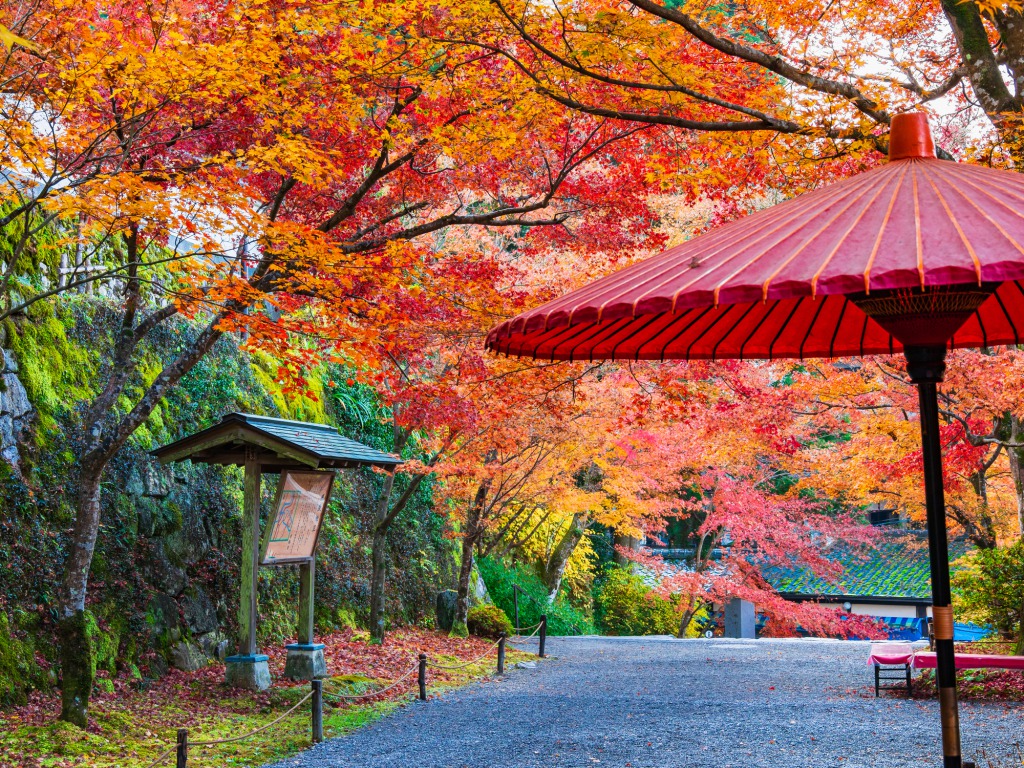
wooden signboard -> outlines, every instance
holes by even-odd
[[[260,563],[266,565],[309,561],[314,557],[319,534],[334,479],[334,472],[284,470],[281,475],[274,506],[263,536]]]

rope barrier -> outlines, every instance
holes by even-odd
[[[177,747],[176,746],[170,748],[163,753],[154,761],[146,766],[146,768],[153,768],[167,758],[171,753],[175,752]]]
[[[209,746],[234,742],[244,740],[270,728],[280,722],[292,713],[313,696],[311,691],[283,714],[273,721],[250,732],[240,736],[224,739],[205,741],[189,742],[189,746]]]
[[[191,747],[211,746],[221,744],[230,743],[247,739],[277,724],[290,715],[314,695],[311,691],[284,713],[273,721],[250,732],[240,736],[223,739],[203,741],[189,741],[188,744]],[[172,753],[176,751],[177,745],[167,750],[163,753],[153,762],[149,764],[146,768],[153,768],[162,762]]]
[[[162,753],[145,768],[155,768],[177,750],[179,765],[185,760],[188,747],[206,747],[246,740],[279,724],[312,698],[313,734],[314,743],[322,741],[322,696],[340,700],[353,700],[379,696],[394,689],[403,683],[415,672],[419,672],[420,699],[426,700],[426,681],[427,655],[420,654],[417,663],[404,674],[382,689],[356,694],[345,694],[324,690],[323,681],[313,680],[313,689],[282,714],[270,722],[245,734],[228,738],[202,741],[189,741],[187,729],[178,729],[178,744]],[[503,673],[504,651],[502,643],[512,639],[502,636],[478,657],[472,660],[455,665],[432,664],[434,668],[442,670],[460,670],[480,663],[496,648],[498,648],[498,672]],[[520,640],[529,640],[544,628],[545,622],[543,616],[541,622],[534,626],[532,635],[516,638]],[[544,656],[544,633],[541,637],[540,656]],[[521,632],[531,627],[517,628]]]
[[[536,625],[536,626],[531,634],[527,636],[517,635],[508,639],[511,641],[523,642],[523,641],[531,639],[539,632],[543,623]]]
[[[350,700],[370,697],[379,695],[391,690],[410,676],[410,675],[418,670],[418,663],[414,666],[402,676],[394,681],[385,688],[375,691],[349,695],[324,690],[325,695],[339,699],[345,699]]]
[[[499,639],[482,654],[481,656],[474,660],[458,665],[444,665],[433,663],[430,666],[437,669],[448,670],[458,670],[477,664],[490,654],[490,652],[500,644],[501,640]]]
[[[520,628],[515,628],[515,636],[519,636],[523,631],[533,629],[538,629],[541,625],[542,622],[538,622],[537,624],[528,626]]]

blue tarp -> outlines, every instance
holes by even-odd
[[[926,620],[922,618],[892,617],[876,617],[888,626],[889,639],[894,640],[915,641],[927,636]]]
[[[992,634],[991,628],[987,627],[981,627],[972,623],[957,623],[954,623],[954,641],[959,642],[974,642],[985,638]]]
[[[923,618],[895,617],[864,617],[873,618],[887,625],[888,629],[888,639],[906,641],[910,642],[927,639],[927,620]],[[990,628],[982,627],[972,624],[958,622],[954,624],[954,641],[959,642],[971,642],[983,639],[992,633]],[[706,624],[700,628],[702,632],[707,629],[716,628],[721,629],[724,625],[724,611],[714,611],[709,614]],[[760,633],[766,621],[766,617],[758,612],[757,617],[756,631]],[[798,627],[797,632],[801,634],[805,634],[802,629]]]
[[[889,639],[911,641],[927,639],[927,624],[925,619],[916,618],[877,617],[889,626]],[[954,641],[959,642],[971,642],[983,639],[991,634],[991,629],[973,624],[956,622],[954,626]]]

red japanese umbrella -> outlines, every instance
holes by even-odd
[[[825,358],[904,352],[909,375],[919,390],[944,766],[961,767],[946,527],[936,386],[944,378],[946,349],[1022,343],[1024,322],[1024,176],[1016,173],[937,160],[926,115],[915,112],[893,117],[888,164],[748,216],[590,284],[495,327],[487,337],[487,348],[506,354],[552,360],[729,359]]]

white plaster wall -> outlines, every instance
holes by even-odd
[[[858,603],[854,602],[851,609],[851,613],[858,615],[899,618],[915,618],[917,615],[915,606],[878,604],[870,603]],[[821,604],[838,610],[842,608],[842,603],[822,603]],[[929,617],[931,613],[930,606],[928,612]]]

